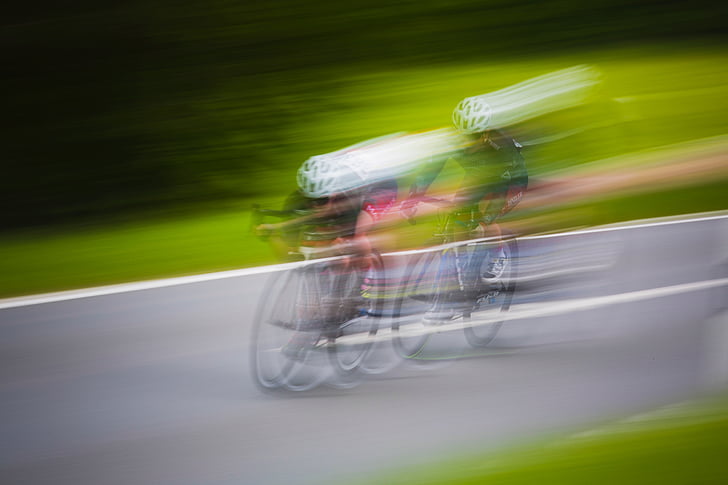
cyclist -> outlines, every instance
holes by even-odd
[[[355,270],[365,275],[360,288],[345,287],[338,284],[339,279],[330,280],[328,294],[324,294],[318,306],[318,320],[323,323],[342,314],[357,318],[368,305],[367,300],[375,291],[371,288],[384,286],[383,275],[376,269],[378,265],[371,258],[373,251],[370,230],[394,205],[397,199],[398,189],[396,181],[392,179],[371,181],[361,159],[352,152],[338,153],[310,157],[297,172],[298,195],[287,200],[295,202],[298,208],[305,208],[305,214],[284,222],[260,225],[258,231],[265,234],[277,233],[288,238],[286,242],[291,250],[302,253],[307,259],[334,256],[344,256],[336,272]],[[303,235],[293,242],[292,234]],[[304,338],[314,338],[310,333]]]
[[[276,224],[265,224],[258,226],[259,233],[278,232],[286,236],[285,240],[290,250],[298,250],[299,238],[290,235],[299,235],[298,228],[305,226],[313,228],[308,231],[311,238],[323,241],[335,241],[331,249],[339,254],[356,255],[365,255],[370,253],[372,248],[367,233],[394,205],[397,199],[398,185],[393,178],[371,181],[364,163],[353,151],[314,156],[308,159],[299,169],[297,175],[298,191],[287,199],[287,205],[292,206],[304,215]]]
[[[281,231],[285,234],[289,249],[297,249],[296,228],[315,220],[322,237],[340,230],[341,234],[338,242],[356,246],[365,254],[369,253],[372,228],[382,229],[387,226],[396,225],[401,221],[401,213],[393,210],[398,194],[397,180],[410,175],[423,159],[452,152],[460,142],[460,138],[454,130],[442,129],[415,133],[396,133],[368,140],[332,153],[311,157],[300,168],[297,175],[298,191],[287,200],[287,209],[296,209],[298,213],[309,211],[309,215],[281,223],[259,226],[260,232]],[[326,224],[320,224],[322,218],[327,219]]]
[[[528,183],[528,174],[524,158],[521,153],[522,146],[505,132],[491,125],[491,108],[484,96],[477,96],[463,99],[453,111],[452,120],[456,128],[467,140],[467,144],[447,160],[441,158],[432,162],[417,176],[407,199],[401,206],[405,217],[413,217],[430,186],[442,170],[446,162],[451,159],[458,163],[465,173],[460,188],[455,192],[452,202],[456,212],[477,209],[482,202],[487,202],[481,220],[476,228],[471,228],[471,237],[502,236],[496,220],[512,210],[524,196]],[[462,306],[474,298],[475,285],[474,281],[478,276],[477,272],[481,262],[474,259],[467,265],[466,280],[473,280],[469,293],[460,295]],[[487,277],[496,276],[503,268],[503,250],[500,246],[491,252]],[[439,309],[433,314],[441,315]]]
[[[521,153],[522,146],[505,132],[490,126],[490,108],[486,102],[478,97],[471,97],[459,102],[452,115],[453,122],[458,131],[468,140],[466,146],[449,158],[458,163],[465,173],[460,187],[454,195],[453,205],[462,208],[478,205],[485,200],[489,201],[487,207],[483,212],[480,231],[488,235],[501,235],[495,220],[513,209],[524,196],[528,183],[528,174],[524,158]],[[403,210],[411,217],[416,213],[418,203],[423,200],[425,194],[444,166],[447,160],[440,158],[427,166],[417,177],[411,188],[408,198],[403,204]]]

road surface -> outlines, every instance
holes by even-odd
[[[11,484],[257,484],[345,483],[353,477],[365,478],[389,468],[428,462],[464,451],[489,450],[539,437],[570,432],[700,395],[726,385],[728,371],[720,357],[728,352],[727,287],[721,279],[728,277],[728,218],[651,226],[521,241],[521,283],[513,308],[543,308],[543,315],[508,322],[489,351],[472,352],[459,331],[436,336],[432,351],[469,357],[403,364],[348,391],[324,388],[287,397],[262,393],[251,380],[249,365],[249,340],[254,311],[269,275],[262,274],[2,309],[0,317],[0,482]]]

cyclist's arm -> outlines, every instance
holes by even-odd
[[[276,232],[284,231],[297,228],[310,222],[320,217],[317,215],[312,213],[296,217],[282,222],[274,223],[261,224],[256,227],[257,232],[263,235]]]
[[[395,179],[390,179],[378,183],[368,189],[361,199],[355,225],[354,236],[344,241],[343,253],[365,255],[371,254],[374,247],[380,247],[382,231],[387,224],[388,218],[397,213],[395,209],[398,195],[398,185]]]
[[[284,231],[298,228],[302,226],[315,224],[328,218],[335,217],[340,213],[345,210],[350,202],[344,197],[337,201],[330,201],[320,206],[314,207],[309,207],[305,212],[285,221],[271,224],[267,224],[258,226],[259,230],[266,230],[270,232]]]
[[[415,198],[423,196],[442,170],[445,164],[448,159],[442,158],[434,161],[425,166],[424,170],[419,173],[416,177],[415,180],[410,189],[409,198]]]
[[[425,166],[425,167],[416,177],[414,182],[410,188],[409,194],[406,199],[402,202],[400,209],[401,214],[406,218],[411,219],[414,217],[418,210],[417,206],[422,200],[431,185],[442,170],[445,164],[449,158],[440,158]]]

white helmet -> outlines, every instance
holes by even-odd
[[[470,97],[463,100],[459,103],[453,112],[452,117],[453,123],[461,132],[468,133],[475,133],[483,131],[489,128],[492,112],[491,106],[483,99],[479,97]]]
[[[367,175],[360,161],[353,154],[330,154],[314,156],[308,159],[299,169],[297,175],[298,186],[303,194],[308,197],[315,198],[327,197],[332,194],[347,191],[364,185]]]

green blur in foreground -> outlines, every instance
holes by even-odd
[[[692,410],[688,416],[675,416],[670,413],[656,423],[618,424],[599,429],[594,433],[517,448],[485,457],[472,456],[398,472],[367,479],[366,484],[411,485],[543,484],[575,485],[624,484],[711,484],[728,483],[728,403],[724,400],[719,408]]]

